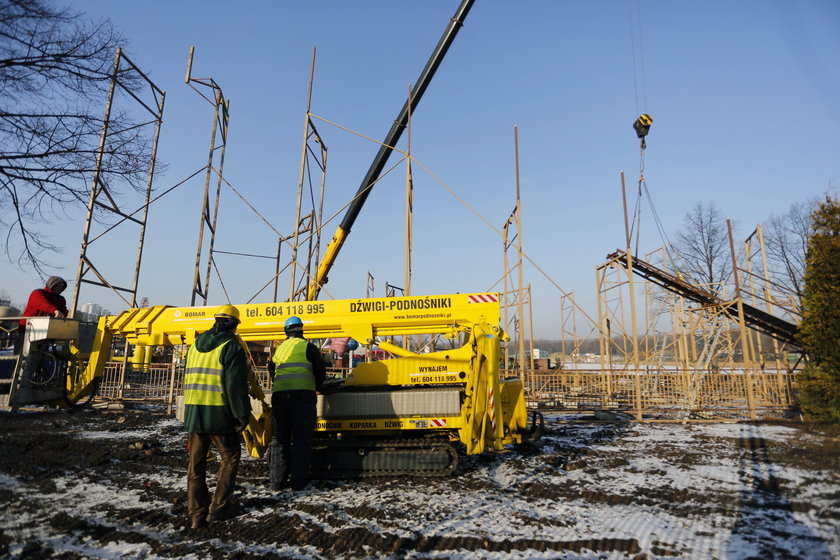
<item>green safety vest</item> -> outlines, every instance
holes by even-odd
[[[278,347],[272,359],[276,365],[272,391],[296,390],[315,390],[315,383],[312,365],[306,357],[307,341],[300,338],[289,338]]]
[[[188,351],[184,382],[184,405],[226,406],[228,402],[222,381],[223,367],[221,363],[221,354],[223,349],[230,341],[230,339],[208,352],[200,352],[194,346]]]

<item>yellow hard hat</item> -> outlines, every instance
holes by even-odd
[[[238,310],[234,305],[227,304],[218,308],[218,309],[214,316],[216,318],[227,318],[234,319],[238,322],[240,322],[240,314]]]

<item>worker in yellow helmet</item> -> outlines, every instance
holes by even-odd
[[[188,512],[193,530],[204,527],[208,521],[222,521],[235,515],[232,497],[241,455],[241,433],[247,425],[250,415],[250,402],[247,378],[248,367],[245,353],[235,332],[240,321],[238,309],[231,305],[222,305],[215,314],[215,321],[211,329],[199,335],[187,355],[184,383],[185,429],[189,433],[188,440],[189,457],[187,490]],[[211,444],[216,447],[221,457],[216,488],[211,500],[206,481],[207,454]]]
[[[272,413],[275,431],[270,454],[270,478],[273,490],[280,490],[289,485],[293,491],[303,490],[309,482],[311,461],[311,448],[316,422],[316,392],[325,380],[326,366],[317,347],[303,338],[304,325],[300,318],[293,316],[286,320],[284,328],[287,339],[279,345],[269,365],[269,372],[272,376]]]

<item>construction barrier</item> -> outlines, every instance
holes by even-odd
[[[745,370],[641,371],[637,373],[625,370],[604,371],[588,370],[564,370],[526,371],[524,381],[528,408],[571,414],[591,414],[597,412],[620,413],[642,421],[731,420],[750,420],[791,417],[796,407],[795,399],[796,373],[779,370]],[[135,369],[122,363],[108,363],[97,393],[100,399],[171,404],[183,391],[183,367],[165,364],[153,364],[147,369]],[[270,392],[271,388],[268,373],[263,367],[254,371],[264,391]],[[515,377],[517,372],[505,371],[502,377]]]
[[[669,370],[660,372],[648,371],[551,370],[526,372],[525,378],[526,396],[529,407],[568,413],[604,411],[621,412],[641,420],[749,420],[792,417],[796,408],[795,395],[796,373],[780,370],[714,369],[681,371]]]

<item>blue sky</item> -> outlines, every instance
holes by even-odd
[[[478,0],[413,117],[412,155],[499,230],[515,205],[514,125],[518,125],[524,252],[594,316],[596,302],[595,267],[625,242],[619,175],[624,169],[632,197],[639,173],[639,145],[631,125],[641,111],[654,116],[645,159],[645,177],[657,212],[670,237],[681,226],[684,215],[697,201],[713,201],[747,233],[771,216],[840,185],[840,33],[840,3],[831,0],[726,2],[618,1],[583,2]],[[167,94],[159,156],[169,169],[155,184],[162,191],[206,164],[213,108],[183,83],[190,45],[196,46],[193,77],[214,77],[232,104],[224,177],[283,233],[292,230],[312,47],[317,47],[312,113],[381,141],[459,2],[455,0],[256,2],[245,5],[225,2],[108,2],[91,0],[75,4],[94,18],[109,17],[130,42],[127,53]],[[414,295],[483,291],[503,275],[502,242],[498,234],[415,165]],[[376,185],[333,268],[327,288],[335,298],[364,297],[368,270],[376,278],[376,296],[383,296],[385,283],[403,285],[403,167]],[[190,305],[203,177],[183,185],[151,207],[139,291],[154,304]],[[379,146],[322,123],[319,127],[329,153],[325,217],[340,213],[324,230],[330,238]],[[268,255],[276,252],[276,236],[227,189],[223,188],[216,249]],[[233,304],[246,302],[274,273],[272,262],[220,255],[216,258]],[[533,286],[535,336],[553,338],[559,330],[560,291],[528,264],[524,280]],[[130,282],[136,250],[136,230],[128,228],[100,246],[97,258],[123,285]],[[57,272],[71,280],[75,277],[84,213],[73,212],[53,227],[53,240],[65,249],[53,259]],[[1,289],[19,303],[42,282],[31,269],[22,271],[6,261]],[[647,206],[643,206],[640,248],[645,253],[663,245]],[[84,285],[79,303],[95,301],[116,312],[126,306],[103,289]],[[210,304],[226,302],[216,275],[210,283]],[[281,294],[288,293],[288,279],[281,279]],[[270,301],[268,290],[254,301]]]

